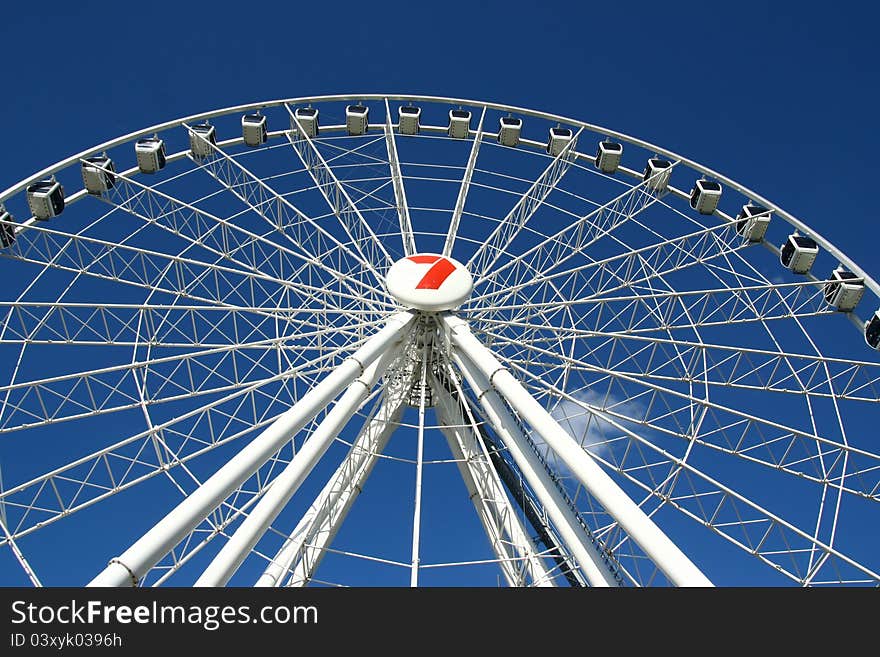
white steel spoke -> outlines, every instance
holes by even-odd
[[[288,199],[280,194],[264,181],[249,170],[237,159],[226,153],[220,145],[211,145],[214,155],[205,159],[201,168],[207,172],[231,194],[283,235],[303,260],[318,271],[325,271],[333,277],[345,282],[362,268],[378,275],[369,262],[363,260],[347,245],[343,244],[317,222],[302,212]],[[375,291],[374,287],[361,285],[360,293],[370,295]],[[342,257],[342,253],[353,258],[356,270]],[[332,257],[337,252],[335,263]],[[199,161],[190,156],[193,161]]]
[[[739,236],[732,223],[725,223],[673,238],[665,239],[658,243],[599,260],[593,260],[569,269],[540,275],[495,291],[472,297],[470,303],[490,300],[497,304],[500,297],[502,304],[516,292],[524,288],[553,280],[567,281],[571,285],[577,284],[581,292],[574,298],[592,298],[642,283],[672,272],[699,265],[703,265],[709,260],[749,246],[749,242]]]
[[[305,337],[312,336],[314,330],[326,329],[327,325],[307,316],[297,317],[303,308],[276,309],[260,307],[151,304],[28,302],[0,302],[0,312],[6,315],[6,322],[0,332],[0,344],[59,344],[90,345],[218,348],[267,338],[267,326],[279,320],[288,321],[295,319],[305,330]],[[328,309],[320,308],[322,313],[334,317],[351,314],[354,310],[349,308]],[[138,334],[139,325],[142,333],[143,337]]]
[[[24,536],[144,481],[199,456],[217,447],[274,421],[274,416],[266,420],[249,418],[245,428],[236,433],[220,437],[209,435],[202,436],[198,442],[184,439],[180,441],[188,453],[167,449],[157,456],[152,449],[154,435],[165,433],[172,437],[174,425],[194,418],[197,423],[207,426],[213,424],[209,417],[214,417],[220,433],[236,423],[233,414],[252,404],[252,397],[270,380],[258,382],[246,389],[200,407],[173,420],[140,433],[13,488],[3,493],[4,506],[19,513],[12,538]],[[61,488],[71,490],[66,496],[60,493]],[[230,402],[238,402],[229,408],[223,407]],[[63,483],[62,487],[56,486],[55,481]]]
[[[214,514],[206,520],[207,529],[203,528],[197,528],[178,543],[179,549],[173,549],[166,558],[171,560],[171,565],[166,565],[161,563],[154,567],[151,573],[157,573],[162,572],[150,586],[157,587],[163,584],[203,550],[216,538],[223,535],[227,527],[247,513],[250,508],[261,499],[261,494],[273,484],[271,479],[263,489],[259,490],[246,501],[236,508],[232,507],[229,513],[218,522],[214,521]],[[199,535],[204,537],[198,540]]]
[[[813,535],[816,540],[822,540],[823,534],[828,545],[834,545],[844,494],[843,484],[848,484],[847,476],[850,471],[862,467],[850,468],[850,453],[846,451],[841,454],[823,453],[822,449],[818,447],[819,479],[823,481],[837,481],[837,485],[822,485],[821,493]],[[807,571],[809,575],[803,580],[805,584],[810,584],[817,575],[829,556],[814,545],[811,549]],[[837,397],[831,395],[831,402],[842,444],[847,446],[851,444],[847,436],[847,430],[841,412],[841,404]],[[800,317],[792,312],[794,322],[815,354],[821,357],[821,351],[818,347],[815,340],[806,329]],[[834,390],[834,382],[829,365],[823,362],[823,372],[812,372],[810,378],[810,383],[814,380],[821,381],[824,372],[824,380],[832,394]],[[813,432],[819,433],[815,409],[816,403],[810,394],[806,394],[804,398]],[[739,253],[732,255],[743,262],[744,268],[767,285],[771,285],[770,281],[753,266],[746,262]],[[802,388],[806,388],[804,378],[791,362],[786,360],[787,369]],[[741,284],[744,277],[734,269],[730,257],[726,257],[737,283]],[[764,321],[763,326],[776,347],[780,348],[779,341]],[[790,304],[786,303],[790,311],[792,311]],[[862,472],[857,472],[860,480]]]
[[[478,124],[468,161],[464,171],[459,192],[450,222],[442,254],[446,256],[452,255],[455,240],[457,236],[460,222],[470,186],[483,136],[483,125],[487,108],[483,108]]]
[[[292,125],[296,126],[295,135],[292,130],[288,135],[288,139],[328,204],[333,211],[355,248],[361,255],[363,261],[373,267],[372,263],[383,263],[390,262],[391,258],[384,246],[351,198],[347,191],[323,156],[312,138],[308,136],[289,106],[285,105],[291,117]]]
[[[383,398],[370,418],[366,421],[345,458],[289,536],[282,547],[257,582],[255,586],[281,586],[288,572],[287,586],[300,587],[309,583],[356,499],[359,495],[392,434],[397,430],[405,402],[413,385],[412,379],[399,379],[392,377],[385,384]]]
[[[691,489],[689,494],[683,492],[678,494],[663,486],[651,488],[636,474],[634,469],[624,468],[597,457],[607,467],[623,475],[641,487],[702,524],[710,524],[719,532],[739,547],[747,550],[784,572],[790,577],[799,581],[807,574],[787,571],[784,564],[776,561],[773,549],[778,549],[779,542],[766,546],[766,540],[774,531],[780,531],[789,536],[789,540],[806,541],[810,546],[838,559],[876,582],[880,582],[880,575],[776,515],[704,473],[683,459],[677,458],[631,430],[607,413],[595,407],[591,407],[577,400],[572,400],[573,403],[584,405],[588,410],[644,448],[688,473],[691,477],[678,480],[686,480]],[[763,537],[759,543],[746,545],[729,535],[726,525],[720,521],[719,512],[725,505],[747,511],[754,517],[750,524],[760,525],[759,535]],[[699,510],[705,511],[706,498],[712,498],[713,516],[699,515],[686,503],[702,498]],[[739,518],[737,525],[743,522],[743,515],[741,511],[736,514]],[[728,511],[724,515],[728,523],[732,514]]]
[[[527,190],[518,200],[515,205],[491,234],[479,247],[475,253],[468,261],[467,265],[481,279],[494,265],[511,244],[554,189],[568,170],[574,158],[577,140],[581,133],[581,128]]]
[[[453,343],[488,379],[490,384],[498,389],[519,414],[531,425],[562,459],[594,497],[612,514],[635,542],[645,551],[672,582],[681,586],[707,586],[712,584],[677,546],[668,538],[596,464],[592,459],[525,390],[485,347],[475,339],[464,322],[457,318],[443,317]]]
[[[552,344],[560,340],[583,340],[587,353],[578,357],[581,362],[593,362],[599,366],[611,367],[612,363],[598,361],[597,351],[606,352],[615,342],[621,345],[613,364],[617,371],[631,375],[670,381],[701,381],[711,385],[803,395],[875,402],[880,400],[880,366],[876,363],[777,350],[761,349],[670,338],[660,336],[551,326],[532,322],[505,322],[484,320],[485,329],[476,331],[491,338],[494,344],[510,344],[521,350],[536,347],[544,348],[541,358],[550,358]],[[519,327],[536,331],[552,331],[554,337],[523,339],[496,332],[507,326]],[[705,361],[704,372],[698,373],[689,368],[676,367],[675,362],[682,360],[695,366],[700,359]],[[522,364],[526,364],[534,355],[524,355]]]
[[[118,365],[14,383],[0,388],[2,396],[0,434],[43,425],[119,412],[141,405],[149,406],[224,392],[246,385],[260,377],[272,376],[280,369],[275,359],[279,348],[285,349],[287,367],[310,366],[319,361],[308,361],[304,355],[314,353],[316,339],[325,337],[326,329],[300,335],[233,343],[171,356],[163,356]],[[356,341],[358,337],[356,327],[341,329],[335,337]],[[142,401],[137,395],[136,384],[149,379],[151,390]],[[313,340],[303,345],[295,344],[302,338]]]
[[[15,511],[17,519],[9,525],[14,537],[25,535],[132,486],[208,452],[219,446],[273,422],[276,418],[256,414],[257,398],[269,397],[272,402],[275,398],[262,391],[267,385],[298,375],[308,377],[309,369],[324,360],[331,360],[348,349],[344,347],[324,355],[312,362],[272,376],[243,385],[238,390],[190,410],[51,471],[3,491],[0,499],[9,516]],[[150,448],[157,436],[164,442],[163,451],[157,454]]]
[[[190,496],[118,558],[111,561],[107,568],[90,582],[91,586],[113,586],[136,585],[141,576],[166,554],[175,544],[204,518],[233,490],[252,474],[285,442],[305,425],[312,415],[320,411],[344,387],[356,378],[364,366],[379,356],[388,345],[399,339],[400,333],[412,319],[412,314],[402,313],[391,318],[386,326],[280,417],[244,449],[229,461]]]
[[[652,400],[659,396],[667,400],[678,399],[687,405],[696,404],[704,408],[711,418],[703,430],[695,434],[681,430],[677,432],[666,428],[660,421],[669,410],[662,405],[649,404],[649,410],[636,417],[606,409],[602,411],[609,416],[617,416],[620,420],[647,424],[655,431],[677,437],[723,453],[825,485],[832,485],[846,492],[880,501],[880,455],[837,441],[831,437],[819,435],[706,399],[693,397],[688,393],[653,383],[639,376],[633,376],[621,371],[586,365],[587,370],[653,391]],[[845,457],[851,463],[845,479],[833,481],[818,476],[812,471],[816,460],[823,456],[841,462]],[[548,384],[522,365],[508,361],[512,368],[534,381],[534,388],[545,393],[549,390],[555,395],[573,403],[584,404],[581,400]],[[811,454],[810,448],[817,444],[818,450]]]
[[[408,256],[416,253],[416,248],[404,183],[397,151],[396,140],[392,123],[390,106],[386,97],[384,105],[386,118],[385,127],[385,135],[389,166],[392,179],[396,205],[404,254]]]
[[[8,544],[20,566],[28,578],[34,586],[38,587],[43,586],[34,572],[25,556],[10,533],[7,524],[7,519],[5,509],[5,505],[0,500],[0,528],[2,528],[6,543]],[[0,495],[3,491],[2,468],[0,468]]]
[[[5,444],[0,485],[0,549],[6,550],[8,584],[56,584],[55,543],[64,544],[70,563],[85,563],[101,545],[67,540],[90,522],[117,528],[127,549],[92,580],[92,585],[222,585],[248,577],[260,587],[439,581],[532,586],[598,587],[714,584],[878,585],[880,541],[871,530],[880,511],[880,454],[872,433],[880,406],[879,282],[813,228],[738,182],[665,148],[576,119],[495,103],[383,93],[271,100],[184,117],[124,135],[67,158],[0,192],[0,437]],[[405,494],[369,538],[339,531],[376,518],[347,518],[369,476],[415,473],[412,509]],[[450,540],[431,545],[449,515],[472,507],[477,516]],[[373,481],[362,511],[373,515],[392,484]],[[522,119],[515,144],[488,124],[506,116]],[[460,475],[472,502],[435,500]]]
[[[453,359],[477,395],[497,435],[501,437],[523,475],[539,499],[569,553],[574,557],[576,568],[582,571],[592,586],[614,586],[618,583],[615,577],[614,566],[604,553],[604,549],[590,533],[579,517],[569,498],[554,479],[554,475],[522,430],[497,393],[471,364],[455,353]]]
[[[372,364],[366,367],[362,375],[353,381],[287,466],[276,478],[272,490],[263,495],[259,502],[242,523],[196,582],[194,586],[224,586],[296,491],[367,396],[395,355],[394,351],[389,351],[374,360]]]
[[[660,173],[641,182],[568,225],[541,243],[508,260],[498,267],[483,274],[477,282],[477,286],[489,280],[497,280],[499,275],[512,268],[515,269],[506,276],[507,280],[518,280],[523,274],[522,269],[544,273],[557,268],[567,261],[583,252],[606,235],[646,210],[665,194],[654,189],[648,185]]]
[[[543,309],[564,306],[577,307],[578,324],[595,327],[595,332],[610,332],[631,334],[656,332],[749,322],[755,322],[834,313],[824,298],[821,290],[812,282],[795,283],[747,285],[701,290],[653,292],[605,297],[585,297],[554,301],[486,307],[480,311]],[[654,317],[640,315],[637,311],[640,306],[650,307]],[[482,322],[499,323],[504,322],[474,313]]]
[[[302,254],[272,240],[174,197],[121,174],[116,174],[119,178],[118,184],[111,190],[101,196],[103,200],[117,208],[185,239],[211,253],[229,260],[235,265],[282,286],[286,285],[285,272],[297,271],[296,263],[303,262],[318,272],[328,270],[332,277],[341,277],[340,273],[322,263],[321,254]],[[269,235],[278,231],[278,225],[270,224]],[[353,277],[346,280],[357,282],[357,278]]]
[[[266,353],[254,357],[228,346],[215,349],[139,362],[31,381],[21,381],[1,389],[3,396],[0,434],[78,419],[89,418],[122,411],[143,405],[153,405],[220,393],[239,388],[252,382],[256,375],[272,374],[274,370],[263,362],[266,355],[271,357],[277,348],[274,340],[255,346]],[[156,388],[147,399],[140,399],[136,391],[138,383],[148,377]],[[230,378],[223,369],[230,366],[234,371]],[[211,362],[200,362],[201,357]]]
[[[198,208],[194,205],[170,195],[155,187],[144,184],[132,177],[117,173],[119,180],[113,188],[100,196],[101,200],[122,211],[184,239],[215,255],[221,256],[237,268],[261,274],[278,282],[282,282],[284,266],[290,253],[264,236],[258,235],[230,221]],[[295,269],[290,263],[288,269]]]
[[[78,275],[83,275],[146,290],[157,290],[196,301],[229,306],[256,307],[265,296],[271,295],[263,286],[279,290],[274,279],[259,273],[212,265],[185,257],[168,255],[147,249],[71,234],[41,226],[32,226],[8,249],[0,252],[4,257]]]

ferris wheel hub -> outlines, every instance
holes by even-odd
[[[464,265],[453,258],[434,253],[419,253],[400,259],[391,266],[386,275],[386,285],[389,292],[396,300],[406,307],[424,311],[435,312],[454,309],[461,305],[470,295],[474,286],[473,277]]]

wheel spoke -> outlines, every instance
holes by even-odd
[[[348,247],[340,242],[317,222],[302,212],[286,198],[253,173],[218,145],[212,145],[214,155],[204,159],[201,167],[229,193],[266,221],[270,226],[284,236],[291,248],[312,268],[330,275],[329,280],[338,279],[350,286],[349,279],[360,281],[358,275],[361,269],[367,269],[375,274],[375,270]],[[339,263],[343,265],[345,272],[328,266],[329,258],[337,249],[354,259],[355,268],[346,265],[348,261],[338,258]],[[356,291],[371,297],[375,296],[375,287],[362,284]],[[195,163],[199,161],[190,156]]]
[[[602,238],[649,208],[664,195],[665,191],[657,191],[648,185],[655,177],[651,177],[626,190],[621,194],[568,225],[541,243],[508,260],[502,265],[486,273],[478,280],[477,284],[492,280],[497,280],[499,275],[512,268],[505,278],[509,280],[520,280],[524,274],[523,270],[545,273],[558,268],[572,258],[582,253]]]
[[[880,407],[880,352],[874,349],[880,283],[811,227],[746,187],[673,151],[596,125],[524,108],[450,98],[368,94],[273,100],[181,118],[125,135],[60,161],[0,193],[0,436],[0,548],[7,550],[7,584],[53,585],[96,574],[62,569],[44,546],[64,543],[71,563],[93,563],[93,544],[69,540],[90,522],[115,527],[124,550],[91,583],[106,585],[390,585],[641,586],[692,584],[878,585],[880,541],[870,530],[880,512],[880,452],[873,437]],[[438,528],[457,526],[456,541],[437,541]]]
[[[313,178],[315,183],[364,262],[371,268],[380,281],[380,276],[372,263],[383,263],[390,262],[391,258],[384,246],[352,200],[347,191],[321,153],[313,140],[302,127],[290,107],[285,105],[291,117],[292,125],[296,127],[296,134],[288,133],[288,139],[308,172]]]
[[[753,410],[745,411],[704,398],[697,398],[685,391],[654,383],[641,376],[633,376],[618,370],[583,364],[582,369],[571,363],[568,370],[582,377],[577,389],[608,383],[610,390],[618,390],[622,396],[615,396],[614,405],[624,407],[625,412],[603,409],[610,414],[619,413],[622,420],[649,424],[653,431],[700,445],[719,452],[824,485],[837,487],[854,495],[880,501],[880,455],[826,435],[820,435],[756,414]],[[529,380],[535,391],[545,398],[550,390],[551,394],[578,404],[581,400],[546,383],[542,377],[517,362],[507,361],[511,367]],[[704,421],[698,433],[692,432],[691,405],[701,406],[710,421]],[[820,459],[834,464],[833,473],[817,474]],[[615,387],[608,381],[622,382]],[[637,396],[633,391],[636,387],[641,391]],[[848,469],[842,468],[846,460],[849,464]]]
[[[481,114],[466,167],[463,174],[460,188],[447,233],[442,254],[448,256],[452,254],[456,237],[457,237],[461,218],[467,198],[479,151],[483,138],[483,124],[485,117],[486,109],[484,108]]]
[[[396,140],[392,123],[390,106],[386,97],[385,102],[386,123],[384,127],[390,172],[392,178],[404,255],[411,255],[416,253],[416,248],[404,183],[397,152]]]
[[[574,157],[577,140],[583,129],[580,129],[521,197],[517,201],[515,205],[487,239],[479,247],[476,252],[466,264],[481,278],[491,271],[494,264],[509,247],[567,172]]]

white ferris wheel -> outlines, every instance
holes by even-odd
[[[0,570],[4,584],[263,586],[461,584],[527,586],[772,585],[877,584],[880,580],[880,356],[880,286],[836,247],[772,202],[702,165],[644,141],[578,120],[492,103],[447,98],[367,94],[278,100],[222,109],[163,123],[104,143],[47,168],[0,193],[0,528]]]

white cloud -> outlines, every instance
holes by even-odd
[[[567,399],[559,400],[550,411],[552,417],[589,452],[600,458],[606,459],[613,454],[615,446],[624,444],[626,440],[621,441],[622,431],[591,411],[588,407],[592,407],[600,411],[605,410],[631,418],[634,422],[642,419],[645,415],[645,407],[638,401],[621,399],[611,395],[603,395],[590,390],[581,390],[570,396],[575,400]],[[626,427],[631,422],[615,417],[614,421]],[[544,444],[538,436],[533,436],[539,446]]]

